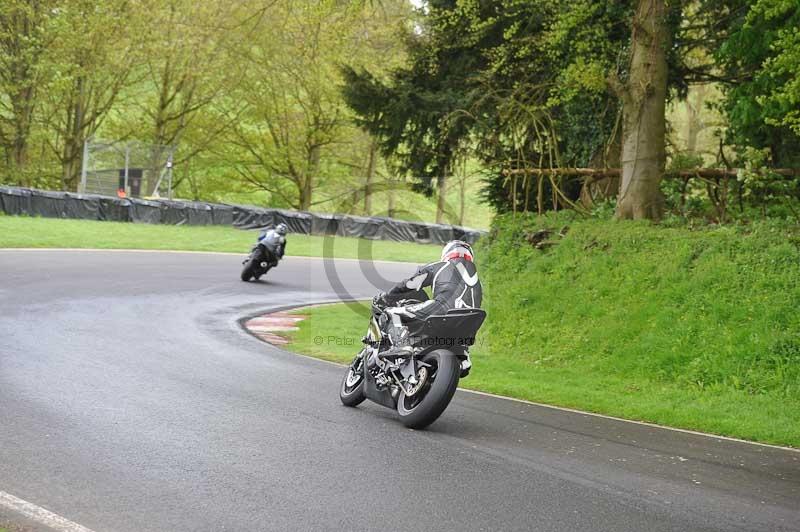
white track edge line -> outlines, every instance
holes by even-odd
[[[792,452],[800,454],[800,449],[791,447],[753,441],[733,437],[663,425],[650,422],[622,418],[604,414],[547,404],[470,389],[457,387],[462,392],[544,408],[548,409],[628,423],[715,439]],[[254,334],[250,334],[256,341],[292,355],[345,368],[346,364],[339,363],[288,350],[261,339]],[[291,311],[334,303],[338,301],[327,301],[292,308]],[[266,311],[264,316],[278,311]],[[345,303],[350,301],[342,300],[337,302]]]
[[[457,389],[468,393],[516,402],[539,407],[578,414],[645,426],[660,429],[695,435],[714,439],[746,444],[800,453],[800,449],[796,448],[747,440],[733,437],[663,425],[651,422],[622,418],[604,414],[547,404],[516,398],[499,395],[481,391],[462,388]]]
[[[93,532],[92,530],[71,521],[46,509],[2,491],[0,491],[0,506],[4,507],[22,515],[29,519],[59,532]]]

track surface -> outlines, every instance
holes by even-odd
[[[0,489],[97,531],[234,530],[502,530],[587,531],[800,530],[800,453],[682,433],[460,392],[443,417],[426,432],[404,430],[390,410],[367,403],[355,410],[340,406],[337,396],[342,368],[279,351],[242,332],[236,319],[268,308],[335,298],[321,260],[289,258],[261,284],[237,281],[240,257],[206,254],[44,251],[1,251],[0,266]],[[353,261],[335,264],[351,296],[371,296],[376,290]],[[399,279],[409,273],[408,265],[378,264],[385,277]]]

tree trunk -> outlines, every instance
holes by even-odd
[[[372,202],[373,184],[375,171],[377,150],[377,143],[374,138],[370,143],[366,176],[366,182],[364,192],[364,212],[368,217],[372,212]]]
[[[164,168],[163,155],[164,146],[162,145],[165,134],[167,108],[169,104],[169,99],[168,88],[170,81],[170,61],[168,60],[162,75],[161,87],[159,93],[159,98],[158,107],[154,118],[153,145],[151,146],[148,166],[147,191],[147,196],[153,196],[157,191],[162,170]]]
[[[705,99],[705,91],[706,87],[703,85],[692,87],[691,92],[686,101],[687,121],[687,153],[691,155],[696,155],[698,138],[700,133],[707,126],[703,123],[702,116],[702,112]],[[690,101],[694,95],[694,102]]]
[[[62,170],[62,190],[76,190],[82,162],[81,157],[87,127],[85,103],[86,99],[86,80],[80,76],[75,82],[74,99],[69,108],[65,130],[64,145],[61,156]]]
[[[438,195],[436,217],[436,223],[439,224],[444,223],[444,218],[446,206],[447,182],[447,168],[445,165],[440,172],[439,176],[437,178],[437,183]]]
[[[666,21],[665,0],[639,0],[633,22],[631,58],[629,79],[624,86],[617,85],[617,90],[622,100],[623,114],[622,150],[621,155],[622,171],[620,191],[617,203],[616,217],[622,219],[660,219],[663,208],[663,199],[659,187],[665,165],[665,107],[667,84],[666,50],[669,43]]]
[[[321,147],[316,145],[310,148],[308,154],[308,160],[307,171],[300,190],[299,206],[300,210],[307,211],[310,209],[314,184],[314,177],[318,174],[321,160]]]
[[[17,178],[22,185],[27,186],[28,182],[26,172],[28,160],[28,141],[33,118],[35,97],[34,87],[26,86],[19,89],[11,100],[11,107],[14,118],[14,125],[12,155],[12,166]],[[20,76],[22,84],[31,83],[28,77]]]
[[[37,89],[39,85],[39,68],[40,58],[44,47],[39,30],[44,23],[47,10],[37,3],[27,2],[11,2],[9,8],[5,9],[0,24],[0,33],[3,37],[0,47],[0,56],[4,57],[4,67],[0,74],[0,82],[6,90],[6,109],[10,111],[10,115],[7,119],[12,123],[12,130],[2,147],[6,151],[9,176],[13,182],[27,187],[30,183],[30,175],[27,171],[29,138],[37,97]]]
[[[27,143],[29,131],[29,126],[17,122],[12,155],[12,167],[16,175],[15,178],[22,186],[27,186],[29,181],[26,174],[28,158],[28,145]]]

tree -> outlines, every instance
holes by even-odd
[[[340,16],[327,2],[317,6],[310,2],[298,2],[286,6],[270,21],[283,28],[279,33],[275,27],[262,28],[256,45],[246,52],[249,68],[241,80],[236,94],[247,106],[246,118],[232,130],[231,142],[242,149],[243,157],[237,169],[245,180],[299,209],[309,209],[320,170],[323,150],[335,142],[338,131],[345,123],[339,103],[329,82],[332,67],[324,56],[330,52],[325,37],[335,40],[332,32],[342,31]],[[286,188],[290,182],[295,191]]]
[[[723,106],[730,123],[728,133],[730,142],[743,148],[748,146],[769,149],[772,164],[781,167],[795,167],[800,165],[800,80],[797,73],[800,68],[800,37],[797,29],[800,24],[800,7],[793,0],[759,0],[747,9],[736,10],[737,15],[731,22],[731,29],[716,51],[716,59],[725,82],[725,101]]]
[[[47,46],[46,30],[54,3],[46,0],[8,0],[0,4],[0,144],[4,152],[7,169],[11,181],[24,185],[31,185],[27,171],[29,139],[43,79],[42,56]]]
[[[633,18],[629,74],[627,82],[621,82],[615,72],[609,79],[612,88],[621,101],[623,118],[621,159],[622,173],[616,214],[618,218],[631,219],[659,219],[662,213],[663,203],[659,185],[665,168],[665,135],[666,131],[665,108],[668,75],[667,64],[667,50],[670,46],[670,37],[667,24],[667,12],[664,0],[638,0],[635,14]]]
[[[384,155],[396,157],[402,169],[416,178],[416,189],[431,194],[435,188],[438,195],[436,218],[437,223],[444,222],[448,177],[451,173],[462,142],[467,136],[469,119],[458,114],[464,98],[460,85],[465,84],[474,62],[466,55],[448,54],[446,43],[440,41],[446,34],[438,30],[448,22],[439,16],[446,12],[438,7],[446,1],[428,4],[429,11],[417,33],[409,34],[406,38],[410,64],[392,70],[388,82],[380,81],[371,71],[346,68],[343,93],[348,104],[360,118],[359,123],[373,135],[381,145]]]
[[[136,82],[131,78],[140,48],[140,34],[134,17],[129,18],[131,5],[125,0],[110,0],[100,3],[89,0],[71,0],[58,7],[52,19],[52,44],[46,52],[46,67],[54,74],[46,88],[47,98],[44,104],[49,109],[43,123],[55,132],[50,144],[62,167],[61,185],[64,190],[75,190],[79,176],[84,141],[95,133],[109,114],[126,87]]]
[[[236,62],[232,50],[246,42],[244,38],[253,30],[249,25],[239,21],[245,18],[239,2],[171,0],[143,2],[140,15],[144,20],[156,22],[145,23],[145,41],[142,59],[143,79],[133,106],[146,121],[134,120],[136,124],[152,132],[144,138],[152,145],[149,166],[152,178],[148,186],[148,195],[153,193],[168,150],[172,151],[180,144],[186,131],[205,112],[214,113],[209,108],[231,84],[231,80],[240,78],[241,62]],[[196,135],[190,147],[186,145],[174,162],[177,166],[185,163],[206,147],[231,125],[225,119],[213,124],[206,124],[202,135]]]
[[[516,178],[506,179],[499,169],[533,164],[557,166],[566,160],[590,160],[601,154],[616,120],[616,107],[606,92],[603,72],[613,64],[624,34],[614,24],[621,8],[584,1],[577,7],[554,1],[530,2],[507,0],[496,2],[469,0],[428,2],[415,32],[408,36],[409,66],[394,70],[387,82],[378,81],[370,72],[360,72],[348,77],[347,102],[367,124],[371,123],[375,107],[381,110],[378,123],[369,128],[379,137],[384,151],[399,157],[406,171],[419,178],[417,186],[430,192],[433,180],[438,182],[441,215],[445,179],[458,153],[467,150],[497,172],[491,186],[497,193],[495,205],[502,209],[507,202],[512,210],[517,203],[517,192],[505,195],[509,185],[516,191]],[[558,190],[560,185],[554,180],[547,184],[540,181],[534,190],[540,211],[543,207],[545,190],[551,190],[555,207],[570,203],[570,199]],[[527,207],[532,182],[525,177],[522,184],[522,203]]]
[[[242,50],[247,67],[232,94],[246,105],[241,119],[226,137],[230,143],[238,148],[235,167],[241,178],[252,186],[265,191],[282,204],[306,210],[316,203],[313,192],[320,186],[342,184],[350,185],[343,171],[343,167],[363,168],[362,164],[339,160],[338,154],[345,151],[342,147],[363,138],[355,128],[338,88],[341,78],[339,66],[345,59],[367,55],[374,27],[389,23],[375,14],[381,7],[329,0],[322,2],[304,0],[276,6],[269,19],[264,21],[247,49]],[[387,9],[393,4],[387,1]]]

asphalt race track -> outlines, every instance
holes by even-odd
[[[323,260],[288,258],[260,284],[238,281],[241,257],[235,255],[144,252],[0,250],[0,490],[96,531],[402,530],[670,531],[721,530],[800,531],[800,453],[564,411],[459,391],[443,417],[426,431],[405,430],[392,411],[370,403],[349,410],[338,402],[341,367],[279,351],[242,332],[238,319],[272,308],[371,294],[391,280],[410,274],[410,265],[380,263],[364,274],[356,261],[336,261],[339,283],[330,282]],[[0,517],[15,520],[15,515],[0,507]]]

